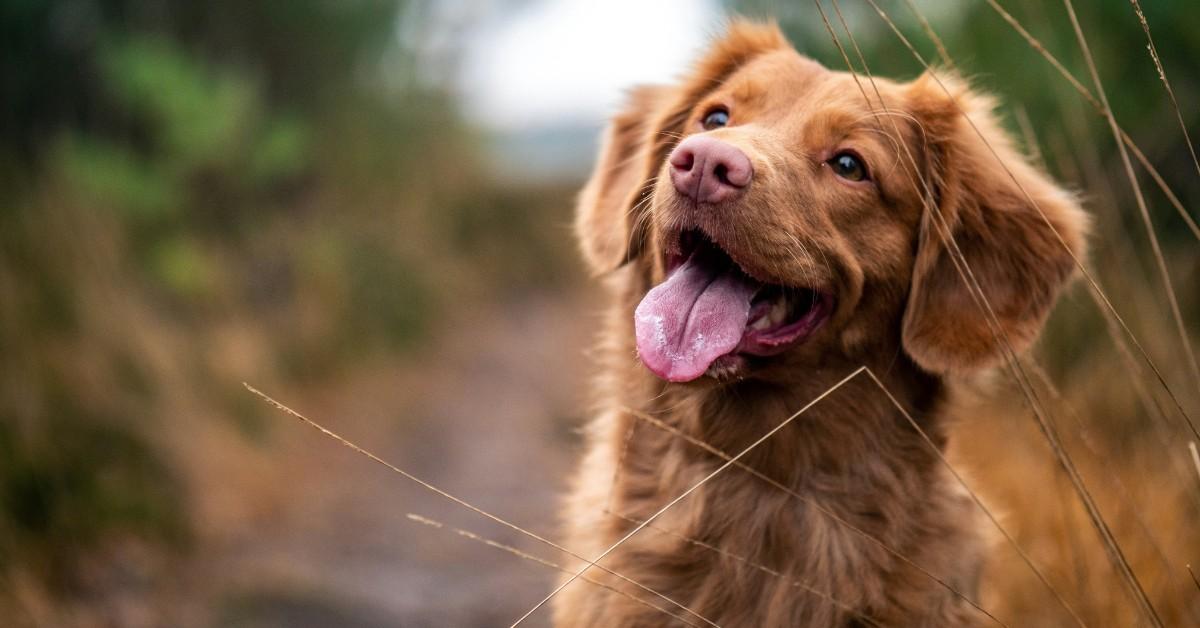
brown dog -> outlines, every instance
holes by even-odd
[[[795,52],[775,27],[738,22],[713,46],[682,85],[638,88],[610,126],[595,172],[581,195],[576,223],[585,258],[595,273],[608,275],[612,301],[602,344],[601,408],[588,433],[588,448],[567,506],[568,548],[594,557],[725,462],[710,449],[735,455],[860,366],[868,366],[938,445],[944,447],[950,379],[994,366],[1032,343],[1084,248],[1085,216],[1072,197],[1026,163],[997,125],[989,99],[969,91],[960,80],[924,76],[907,85],[831,71]],[[576,581],[556,598],[556,621],[560,627],[633,627],[683,624],[650,604],[701,626],[710,621],[723,627],[958,626],[975,624],[981,615],[950,589],[975,599],[983,551],[975,508],[918,432],[868,376],[854,378],[741,459],[750,469],[730,466],[615,550],[600,564],[684,605],[703,619],[593,567],[587,574],[612,588]],[[964,260],[995,315],[988,317],[955,263]]]

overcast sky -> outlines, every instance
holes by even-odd
[[[709,37],[720,30],[722,15],[712,0],[534,0],[500,17],[485,21],[467,40],[460,85],[469,116],[488,127],[507,132],[566,124],[597,126],[618,106],[623,90],[638,83],[667,81],[679,76]]]

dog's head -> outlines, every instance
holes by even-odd
[[[993,118],[991,101],[954,78],[925,76],[906,84],[831,71],[795,52],[774,26],[737,22],[711,48],[681,85],[638,88],[609,128],[595,172],[581,195],[576,224],[586,260],[597,274],[635,263],[650,285],[633,314],[638,351],[645,365],[665,380],[768,376],[811,363],[832,351],[847,355],[900,345],[918,366],[932,373],[964,372],[991,366],[1003,358],[1005,342],[1019,352],[1032,342],[1084,250],[1085,216],[1072,197],[1025,161]]]

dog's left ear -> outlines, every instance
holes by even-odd
[[[923,218],[911,286],[902,329],[903,347],[918,365],[932,373],[964,373],[996,365],[1004,359],[1004,341],[1019,353],[1034,342],[1060,291],[1074,274],[1076,262],[1084,257],[1088,219],[1074,197],[1033,166],[1015,147],[995,118],[993,100],[970,90],[961,79],[939,75],[940,83],[927,73],[908,87],[909,107],[924,128],[928,174],[935,195]],[[994,326],[952,259],[953,247],[945,238],[947,228],[995,315],[999,329]],[[939,210],[944,221],[940,226],[932,212]]]
[[[635,88],[629,93],[626,105],[611,121],[603,138],[599,157],[593,173],[580,194],[575,221],[575,227],[585,260],[594,273],[599,274],[617,268],[630,257],[639,237],[636,233],[638,217],[633,210],[648,192],[645,181],[653,169],[650,150],[654,141],[653,130],[656,119],[674,96],[674,90],[668,87],[647,85]]]
[[[637,257],[642,250],[647,206],[655,178],[670,152],[684,134],[683,126],[694,106],[706,94],[716,88],[736,70],[758,56],[791,47],[775,24],[733,20],[724,34],[712,42],[707,52],[698,60],[689,76],[678,86],[642,86],[631,91],[624,107],[612,120],[605,134],[596,166],[578,201],[575,226],[585,260],[594,274],[604,274]]]

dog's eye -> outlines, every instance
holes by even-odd
[[[702,121],[702,125],[705,130],[710,130],[726,126],[729,121],[729,112],[723,108],[717,108],[706,114]]]
[[[857,155],[849,152],[843,152],[837,154],[827,162],[838,176],[851,181],[863,181],[868,179],[866,167]]]

